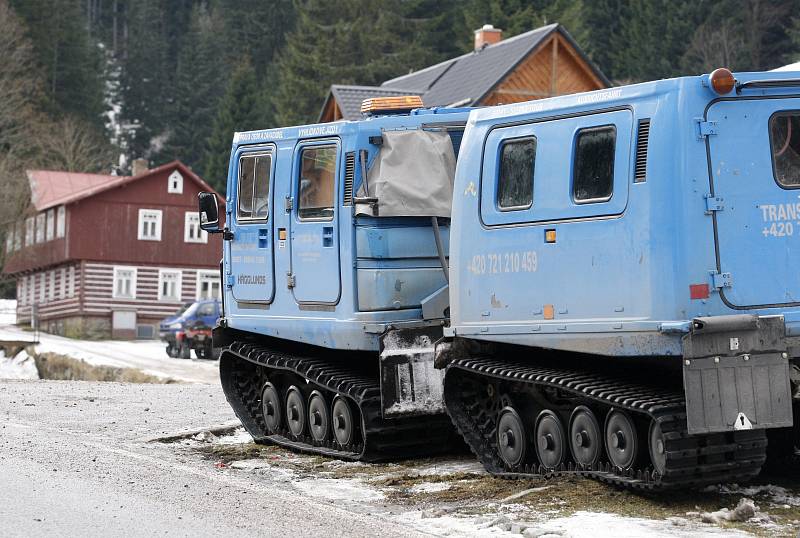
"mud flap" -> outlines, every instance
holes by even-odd
[[[688,429],[690,434],[698,434],[751,429],[766,429],[792,426],[792,397],[789,379],[789,364],[785,348],[783,317],[777,316],[765,317],[749,316],[721,316],[712,318],[696,318],[692,330],[684,339],[684,362],[683,371]]]
[[[441,414],[445,412],[443,398],[443,371],[434,368],[434,345],[442,336],[442,328],[438,326],[389,330],[381,337],[380,376],[382,411],[384,418],[395,418],[408,416]]]

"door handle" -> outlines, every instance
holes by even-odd
[[[258,248],[267,248],[268,244],[268,230],[264,229],[260,229],[258,233]]]
[[[322,229],[322,239],[323,247],[333,247],[333,226],[324,226]]]

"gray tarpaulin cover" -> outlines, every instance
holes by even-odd
[[[456,160],[450,136],[444,131],[413,130],[409,131],[387,131],[383,133],[383,144],[368,173],[369,192],[361,185],[357,196],[378,197],[378,217],[409,216],[450,217]]]

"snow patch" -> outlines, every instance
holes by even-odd
[[[4,352],[0,349],[0,379],[14,379],[39,380],[39,374],[33,358],[29,356],[25,350],[21,351],[14,357],[6,357]]]
[[[747,497],[752,497],[760,495],[767,497],[770,503],[774,505],[779,505],[800,506],[800,496],[795,495],[785,488],[771,484],[742,487],[737,484],[727,484],[729,485],[709,486],[705,491],[712,491],[726,494],[741,495]]]
[[[426,482],[424,483],[418,484],[408,488],[408,493],[433,493],[438,492],[445,491],[451,488],[451,484],[445,482],[441,482],[435,483]]]
[[[293,486],[300,491],[314,497],[340,502],[343,501],[379,501],[385,498],[384,494],[364,484],[361,480],[355,479],[340,479],[314,478],[312,479],[302,479],[293,481]]]
[[[16,321],[16,310],[17,302],[16,300],[0,299],[0,326],[13,325]]]

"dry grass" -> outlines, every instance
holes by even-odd
[[[33,356],[41,379],[56,380],[98,381],[136,383],[162,384],[177,383],[172,379],[153,376],[132,368],[122,368],[92,365],[80,359],[76,359],[53,353],[44,353]]]

